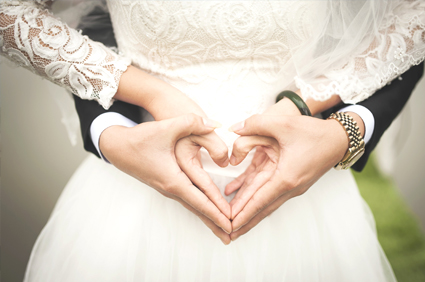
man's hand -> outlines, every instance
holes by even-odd
[[[348,139],[344,130],[336,120],[323,120],[312,117],[302,116],[266,115],[254,115],[245,121],[232,127],[237,134],[241,135],[234,144],[232,155],[230,162],[233,166],[239,164],[253,148],[258,147],[253,162],[246,172],[226,186],[226,195],[240,188],[235,198],[231,203],[232,208],[233,228],[231,239],[235,240],[255,226],[264,218],[275,210],[288,200],[305,192],[324,174],[342,159],[348,147]]]
[[[205,146],[212,153],[212,157],[217,164],[227,165],[227,148],[220,150],[224,143],[215,144],[215,148],[211,147],[214,134],[211,134],[216,127],[214,122],[200,117],[194,114],[189,114],[175,118],[159,121],[143,123],[131,128],[113,126],[107,129],[102,133],[99,143],[102,152],[109,161],[119,169],[154,188],[164,195],[178,201],[201,218],[208,227],[226,244],[230,243],[230,238],[228,234],[232,231],[231,222],[227,216],[230,216],[230,209],[227,203],[220,194],[218,189],[212,182],[204,184],[205,177],[195,177],[196,183],[200,188],[195,187],[187,176],[179,167],[176,157],[176,144],[179,140],[189,136],[191,142],[199,141],[201,146]],[[204,140],[190,136],[197,135],[204,136]],[[222,153],[226,154],[225,159]],[[206,191],[205,195],[202,191]]]

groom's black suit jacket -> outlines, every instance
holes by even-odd
[[[423,74],[424,67],[423,63],[413,67],[403,74],[401,80],[397,79],[377,92],[365,101],[358,103],[371,111],[375,119],[375,128],[371,139],[366,146],[365,154],[362,157],[352,168],[357,171],[361,171],[364,167],[368,159],[371,152],[375,147],[383,134],[403,108],[411,94],[416,84]],[[85,149],[100,157],[91,140],[90,131],[90,127],[93,120],[102,113],[109,112],[116,112],[121,114],[138,123],[141,123],[141,108],[120,101],[116,101],[109,110],[105,110],[95,101],[84,100],[73,94],[76,108],[80,119],[81,130]],[[116,43],[109,14],[100,9],[94,9],[87,17],[91,17],[90,26],[86,26],[80,25],[80,29],[93,40],[101,42],[108,46],[116,46]],[[322,113],[325,118],[331,114],[346,105],[342,103]]]

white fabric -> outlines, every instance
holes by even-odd
[[[302,196],[291,199],[247,234],[226,246],[195,216],[176,202],[163,196],[151,188],[128,176],[94,156],[89,156],[76,172],[64,190],[48,222],[36,242],[28,265],[25,282],[81,282],[180,281],[184,282],[213,281],[221,282],[248,281],[306,281],[310,282],[329,281],[353,282],[364,281],[396,281],[378,243],[372,215],[360,195],[350,172],[332,170],[322,178]],[[221,190],[232,179],[213,175],[213,179]]]
[[[41,3],[46,1],[0,1],[0,54],[31,71],[36,73],[65,88],[84,99],[96,99],[106,110],[113,103],[112,99],[118,88],[118,83],[122,74],[130,63],[128,59],[120,57],[115,53],[101,44],[90,40],[65,24],[55,18],[37,2]]]
[[[315,281],[396,281],[377,240],[372,216],[360,196],[350,172],[331,170],[302,196],[290,200],[247,234],[228,246],[224,246],[196,217],[178,204],[92,156],[84,162],[66,187],[49,221],[37,241],[29,262],[25,281]],[[359,100],[370,94],[369,92],[423,57],[422,33],[423,1],[138,1],[110,0],[108,4],[120,50],[137,66],[177,87],[198,103],[211,118],[225,125],[217,132],[230,148],[237,135],[227,132],[227,127],[273,105],[276,95],[281,89],[295,89],[295,78],[303,93],[317,99],[326,99],[332,91],[339,91],[344,100]],[[204,168],[210,172],[221,191],[237,173],[220,170],[215,165],[204,162]],[[322,83],[314,89],[316,81]],[[327,84],[332,77],[335,83]],[[247,167],[246,161],[240,168]]]
[[[118,113],[114,112],[106,112],[96,117],[93,121],[90,127],[90,133],[92,142],[102,159],[109,163],[109,162],[104,156],[101,152],[99,145],[100,137],[104,130],[111,126],[117,125],[127,127],[133,127],[137,125],[137,123],[122,115]]]
[[[341,112],[352,112],[357,114],[363,120],[365,129],[365,133],[363,138],[366,145],[370,140],[374,131],[375,121],[374,117],[371,111],[365,107],[361,105],[351,105],[338,110]]]

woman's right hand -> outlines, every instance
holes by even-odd
[[[131,128],[119,126],[113,126],[106,129],[102,134],[99,141],[100,148],[105,157],[115,166],[126,173],[154,188],[164,195],[178,201],[201,218],[208,227],[226,244],[231,243],[229,234],[232,230],[230,219],[230,207],[221,195],[218,189],[213,183],[209,182],[206,174],[196,174],[199,170],[195,159],[200,147],[203,146],[211,153],[211,157],[218,163],[228,163],[223,154],[217,151],[213,131],[217,127],[217,123],[193,114],[189,114],[160,121],[143,123]],[[182,155],[192,159],[192,163],[187,164],[186,169],[198,169],[191,175],[194,179],[190,179],[177,163],[176,152],[176,143],[180,140],[189,144],[181,147]],[[180,162],[185,163],[183,157]],[[199,186],[194,186],[192,182]]]

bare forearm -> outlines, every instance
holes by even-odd
[[[206,116],[200,107],[182,92],[176,88],[165,82],[133,66],[129,66],[126,72],[122,75],[117,92],[114,97],[114,98],[122,101],[140,106],[150,112],[156,120],[161,120],[174,117],[185,114],[192,113],[202,116]]]

